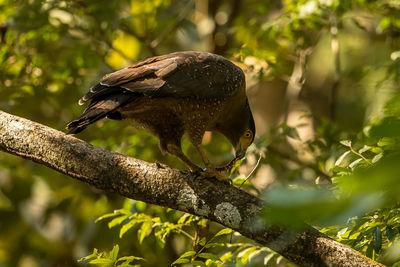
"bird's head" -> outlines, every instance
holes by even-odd
[[[255,125],[251,110],[247,101],[245,107],[240,112],[236,114],[234,121],[235,121],[231,132],[231,136],[230,140],[235,149],[235,154],[236,158],[243,158],[246,152],[248,147],[251,145],[254,140],[255,134]]]

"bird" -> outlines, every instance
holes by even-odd
[[[182,51],[149,58],[117,71],[107,74],[82,97],[78,102],[81,106],[90,100],[90,103],[81,115],[67,125],[68,134],[76,134],[82,131],[89,125],[103,118],[118,120],[129,119],[135,128],[143,128],[158,138],[161,152],[171,154],[182,160],[190,170],[206,178],[214,177],[222,181],[230,180],[221,173],[232,167],[232,163],[220,168],[213,166],[201,145],[203,136],[206,131],[217,131],[224,135],[230,142],[235,150],[235,156],[231,163],[244,157],[247,149],[254,141],[255,133],[255,124],[246,93],[245,76],[241,68],[222,56],[206,52],[190,51]],[[204,169],[192,162],[183,152],[181,146],[181,139],[185,133],[189,140],[200,155],[205,167]]]

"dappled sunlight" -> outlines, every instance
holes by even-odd
[[[245,71],[246,93],[256,125],[256,136],[245,157],[232,163],[232,169],[224,171],[233,186],[265,201],[266,209],[261,216],[260,225],[270,224],[298,230],[307,223],[330,237],[376,261],[395,266],[400,264],[399,160],[400,140],[400,3],[392,0],[364,1],[315,0],[309,1],[224,1],[176,0],[78,1],[0,0],[0,109],[65,132],[66,124],[84,111],[86,106],[79,106],[77,100],[105,75],[144,59],[177,51],[190,50],[208,51],[224,56]],[[209,266],[288,266],[294,265],[269,248],[263,247],[235,232],[200,217],[107,193],[71,179],[44,166],[0,152],[0,266],[82,266],[89,263],[129,266],[163,266],[185,264]],[[184,170],[188,167],[174,156],[162,154],[159,149],[159,140],[142,129],[135,129],[128,120],[104,120],[93,123],[78,137],[94,146],[154,163],[162,170],[165,165]],[[207,156],[213,166],[224,166],[236,156],[229,139],[217,132],[206,132],[202,141]],[[198,215],[207,214],[216,207],[206,206],[192,191],[184,191],[179,200],[181,204],[196,206]],[[185,135],[181,144],[183,153],[201,168],[205,167],[201,156]],[[216,210],[221,219],[225,215],[234,226],[239,222],[237,209],[225,201]],[[249,204],[247,211],[255,208]]]

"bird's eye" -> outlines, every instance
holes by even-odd
[[[249,138],[253,135],[252,134],[250,131],[246,131],[244,135],[244,137]]]

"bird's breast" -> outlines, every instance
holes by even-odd
[[[227,107],[226,108],[227,98],[212,98],[204,99],[198,97],[178,98],[160,98],[142,97],[119,109],[119,111],[124,119],[130,119],[134,121],[134,126],[139,127],[143,127],[149,124],[165,124],[169,122],[179,121],[183,126],[186,131],[196,127],[203,128],[208,130],[213,128],[216,122]]]

